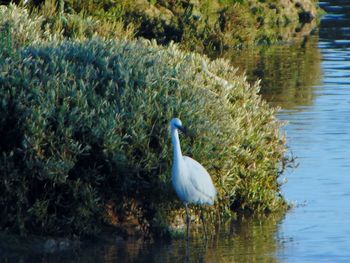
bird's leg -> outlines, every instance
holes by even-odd
[[[187,262],[185,263],[190,262],[190,243],[188,238],[186,241],[186,253],[185,262]]]
[[[206,241],[208,239],[206,226],[205,224],[205,220],[203,212],[203,208],[201,208],[201,211],[200,218],[203,224],[203,227]]]
[[[189,214],[188,207],[187,203],[185,203],[186,214],[186,218],[187,232],[187,240],[189,240],[190,228],[190,218]]]

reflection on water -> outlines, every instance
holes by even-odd
[[[245,71],[248,77],[248,81],[253,82],[261,78],[261,93],[265,99],[275,106],[279,106],[286,109],[291,109],[300,106],[308,106],[313,104],[314,97],[313,88],[315,85],[319,84],[321,76],[321,71],[320,67],[321,59],[320,50],[317,48],[318,40],[317,34],[310,37],[302,39],[291,45],[282,45],[269,47],[265,47],[261,49],[255,49],[245,50],[238,53],[224,54],[224,57],[230,60],[232,64]]]
[[[37,253],[8,255],[3,258],[4,262],[74,262],[82,263],[91,262],[178,262],[220,262],[224,263],[229,262],[245,262],[249,263],[262,262],[270,263],[279,262],[276,258],[276,251],[285,243],[276,238],[276,232],[281,218],[280,214],[266,218],[254,219],[241,219],[216,229],[216,235],[205,241],[200,230],[188,243],[183,239],[171,241],[153,242],[144,242],[140,240],[130,240],[126,242],[118,240],[111,242],[91,242],[74,251],[68,251],[52,253],[42,253],[42,251]]]
[[[321,85],[315,86],[312,91],[315,95],[313,104],[303,108],[302,112],[282,110],[279,115],[281,119],[288,120],[289,124],[286,128],[287,135],[294,153],[299,159],[300,166],[293,172],[284,188],[285,195],[291,200],[299,202],[306,202],[306,206],[296,208],[286,216],[279,230],[284,236],[293,238],[293,243],[278,252],[281,261],[290,262],[350,262],[350,223],[350,149],[349,145],[350,141],[350,1],[334,0],[320,3],[329,13],[322,19],[319,35],[319,48],[322,54],[321,68],[323,72],[323,77]]]

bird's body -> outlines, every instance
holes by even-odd
[[[183,156],[176,165],[173,165],[172,176],[172,180],[173,186],[177,194],[183,203],[192,204],[204,205],[205,204],[209,205],[213,205],[216,192],[211,179],[207,171],[203,167],[203,166],[193,159],[187,156]]]
[[[172,182],[174,189],[181,201],[185,204],[187,219],[187,239],[189,236],[189,225],[188,204],[209,205],[213,205],[216,194],[216,190],[213,184],[211,177],[203,166],[192,158],[182,155],[178,130],[184,130],[181,121],[176,118],[171,120],[170,124],[173,148]]]

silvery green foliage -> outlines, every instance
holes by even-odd
[[[34,44],[39,43],[45,40],[56,40],[58,37],[58,35],[51,33],[49,29],[44,27],[43,22],[43,16],[38,16],[30,15],[28,9],[20,8],[13,4],[7,5],[9,6],[0,5],[0,29],[9,26],[13,40],[13,44],[15,48],[30,44]]]
[[[19,48],[24,46],[42,43],[49,41],[59,42],[65,39],[73,39],[76,41],[84,41],[93,37],[99,37],[102,39],[129,39],[133,37],[134,33],[132,23],[124,28],[123,23],[119,21],[109,21],[102,19],[95,18],[81,14],[75,13],[65,13],[61,12],[55,1],[46,1],[41,7],[40,11],[35,9],[31,11],[25,8],[17,6],[13,4],[6,5],[0,5],[0,49],[1,46],[3,31],[9,29],[11,33],[13,48]]]

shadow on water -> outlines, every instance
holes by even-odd
[[[112,242],[94,242],[86,243],[75,249],[69,249],[56,252],[49,252],[41,250],[31,250],[29,253],[22,250],[21,253],[4,253],[4,250],[0,255],[0,262],[82,262],[173,262],[252,262],[278,262],[275,257],[277,250],[283,245],[276,236],[277,229],[279,224],[282,219],[282,215],[276,215],[258,219],[256,218],[241,218],[216,229],[215,234],[206,241],[203,236],[201,227],[195,230],[189,242],[183,239],[168,241],[161,241],[147,242],[140,240],[126,240],[117,239]]]

